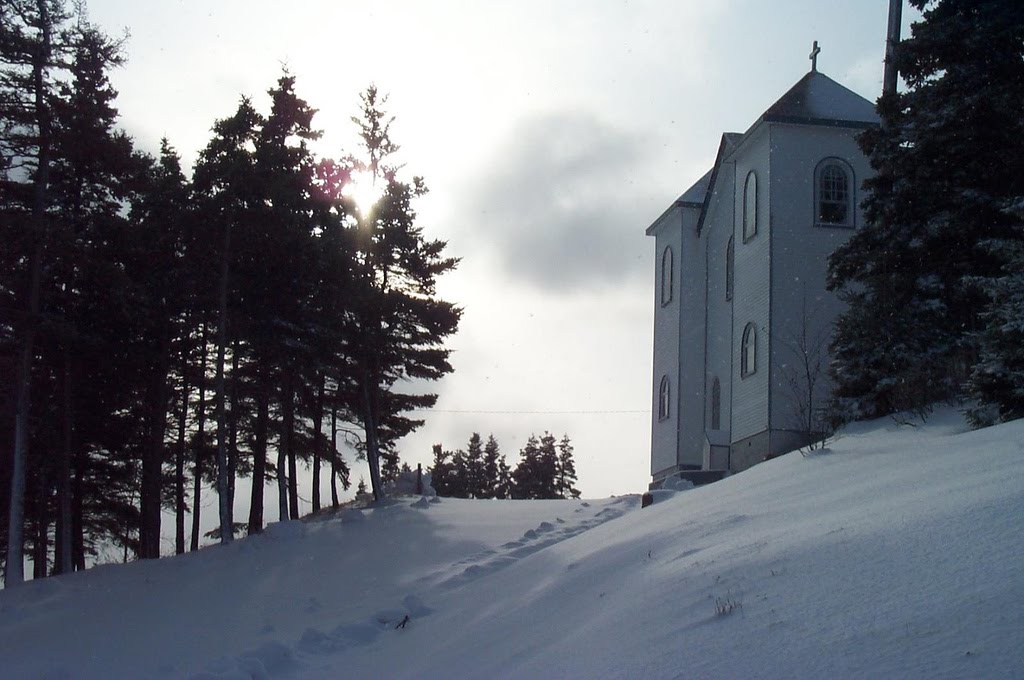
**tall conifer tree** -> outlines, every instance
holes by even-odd
[[[1024,194],[1024,5],[1016,0],[910,0],[924,15],[913,27],[912,36],[897,46],[895,58],[908,89],[879,99],[882,127],[865,132],[859,141],[877,174],[865,183],[869,193],[864,205],[866,222],[830,259],[829,284],[850,307],[839,320],[833,350],[837,399],[845,417],[860,418],[906,409],[926,410],[933,401],[962,394],[964,382],[978,356],[978,335],[988,301],[979,282],[997,275],[1003,262],[986,244],[992,239],[1017,238],[1012,228],[1018,220],[1006,211],[1008,203]]]

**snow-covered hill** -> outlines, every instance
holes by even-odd
[[[1024,421],[969,433],[955,412],[947,411],[914,428],[884,420],[849,428],[824,453],[787,455],[710,486],[658,497],[658,503],[640,511],[638,496],[594,501],[477,501],[409,499],[370,511],[349,510],[333,517],[272,525],[264,535],[158,562],[105,567],[0,592],[0,677],[9,678],[501,678],[965,678],[1024,677]]]

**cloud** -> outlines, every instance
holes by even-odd
[[[666,195],[648,182],[650,147],[641,136],[617,129],[587,115],[562,113],[523,119],[486,165],[488,170],[476,178],[469,197],[470,207],[463,214],[475,217],[458,238],[474,240],[474,250],[489,252],[509,277],[546,290],[571,291],[598,286],[611,286],[648,277],[650,267],[648,245],[643,232],[652,207]]]

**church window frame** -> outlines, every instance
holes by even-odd
[[[757,327],[752,321],[745,326],[742,334],[741,347],[741,378],[746,378],[753,375],[757,372]]]
[[[713,380],[711,394],[711,405],[710,428],[713,432],[721,429],[721,384],[719,379],[716,375]]]
[[[838,157],[830,157],[822,160],[815,169],[814,184],[815,191],[814,200],[814,225],[822,227],[851,228],[855,226],[855,175],[850,164]]]
[[[671,389],[669,377],[663,374],[659,388],[659,406],[658,411],[659,421],[667,420],[670,416],[671,410]]]
[[[673,252],[671,246],[666,246],[663,252],[661,265],[660,290],[661,305],[665,306],[672,302],[674,289],[674,261]]]
[[[731,301],[734,293],[735,269],[735,239],[732,235],[727,243],[726,255],[725,292],[725,297],[726,301]]]
[[[743,240],[745,244],[756,236],[758,231],[758,207],[757,176],[756,171],[752,170],[747,173],[744,185],[742,218],[743,228]]]

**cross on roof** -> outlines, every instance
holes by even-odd
[[[817,72],[817,57],[821,50],[819,49],[818,41],[814,40],[812,50],[809,56],[812,64],[812,72]]]

